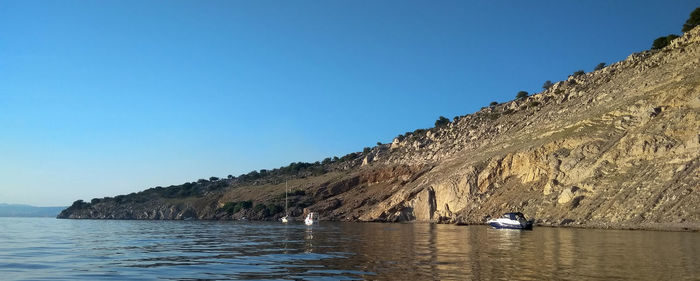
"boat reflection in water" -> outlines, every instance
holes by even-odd
[[[312,227],[307,227],[306,231],[305,232],[305,253],[313,253],[313,240],[314,236],[313,235],[313,231]]]

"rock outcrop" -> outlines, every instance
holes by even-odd
[[[600,70],[572,77],[532,96],[488,107],[469,115],[457,117],[447,125],[400,135],[392,143],[381,145],[334,163],[328,174],[294,179],[294,185],[306,192],[296,200],[293,214],[301,216],[304,209],[321,212],[321,219],[360,221],[418,221],[469,224],[478,224],[493,216],[509,211],[520,211],[541,225],[568,225],[586,227],[621,228],[700,229],[700,122],[700,28],[694,28],[662,50],[638,53]],[[263,215],[246,210],[231,214],[223,214],[221,208],[226,202],[249,200],[262,203],[278,200],[283,183],[263,185],[234,185],[193,198],[176,200],[156,199],[127,205],[109,201],[70,207],[59,218],[196,219],[234,219],[241,216],[274,219],[280,213]]]

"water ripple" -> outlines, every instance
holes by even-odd
[[[249,222],[60,220],[40,218],[0,218],[0,274],[3,280],[208,280],[235,279],[354,280],[363,279],[456,279],[461,280],[500,279],[537,280],[548,279],[573,280],[643,279],[690,280],[700,275],[700,235],[693,233],[588,230],[541,228],[526,232],[493,230],[487,227],[419,224],[323,223],[312,227],[296,224]]]

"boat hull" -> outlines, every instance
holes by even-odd
[[[532,223],[528,223],[524,225],[518,224],[507,224],[496,222],[489,222],[488,224],[494,228],[499,229],[509,229],[528,230],[532,230]]]
[[[305,224],[308,225],[313,225],[315,221],[314,218],[315,214],[313,213],[309,213],[305,219]]]

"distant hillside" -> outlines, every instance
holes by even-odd
[[[536,220],[537,225],[612,228],[684,229],[700,230],[700,67],[700,26],[663,47],[630,55],[627,59],[607,66],[601,65],[592,72],[575,71],[567,80],[546,84],[543,91],[534,95],[519,94],[515,100],[501,103],[495,102],[474,113],[449,119],[440,117],[433,128],[420,129],[397,136],[393,141],[340,157],[328,158],[315,163],[295,163],[278,169],[256,171],[236,177],[204,179],[176,186],[152,188],[138,193],[76,202],[60,214],[58,218],[144,219],[275,220],[284,215],[286,180],[289,186],[289,215],[300,218],[309,211],[317,212],[321,220],[366,221],[415,221],[464,224],[478,224],[508,211],[520,211]]]
[[[0,203],[0,217],[54,217],[58,215],[66,207],[37,207],[28,205],[12,204],[8,204]]]

